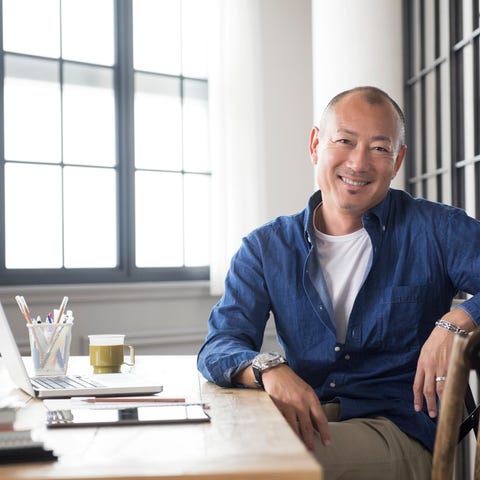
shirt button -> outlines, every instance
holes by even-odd
[[[334,350],[336,351],[334,352],[339,352],[341,350],[339,346],[335,346]]]
[[[346,359],[344,360],[349,360],[350,359],[350,355],[348,354],[346,354],[344,358]]]
[[[335,388],[336,386],[337,385],[333,382],[332,382],[328,385],[332,388]]]

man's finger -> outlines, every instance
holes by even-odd
[[[312,409],[312,417],[313,425],[320,435],[320,437],[324,446],[328,446],[331,444],[331,440],[329,426],[325,413],[322,407],[319,404],[318,408]]]
[[[303,415],[298,418],[298,423],[301,437],[306,446],[310,451],[314,451],[314,430],[311,419],[309,415]]]
[[[414,400],[414,407],[415,411],[420,412],[423,406],[423,389],[424,381],[425,377],[424,372],[419,369],[417,369],[413,386]]]
[[[442,376],[438,376],[435,378],[436,384],[436,391],[439,398],[440,399],[441,399],[444,391],[445,386],[445,382],[446,378],[443,374]]]
[[[426,402],[429,415],[432,418],[436,417],[437,413],[436,392],[436,385],[435,376],[427,374],[425,378],[424,388],[423,389],[424,395]]]

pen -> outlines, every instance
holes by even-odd
[[[89,397],[87,398],[76,398],[79,400],[88,403],[143,403],[185,403],[185,398],[180,398],[142,397]]]
[[[54,319],[54,323],[59,323],[62,321],[62,317],[68,301],[68,297],[66,296],[64,296],[62,301],[57,315]]]

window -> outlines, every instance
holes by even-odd
[[[459,206],[472,216],[480,219],[480,51],[479,47],[480,33],[480,0],[410,0],[404,3],[404,26],[406,51],[405,74],[406,78],[405,91],[407,126],[407,140],[409,148],[407,155],[407,188],[414,195]]]
[[[4,123],[0,138],[1,159],[0,186],[3,190],[0,224],[4,224],[0,238],[0,284],[208,279],[209,248],[210,172],[208,145],[208,110],[207,39],[209,15],[208,0],[2,0],[2,66],[3,96],[0,102]]]

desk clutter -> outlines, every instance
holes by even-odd
[[[44,448],[43,442],[35,441],[32,439],[30,430],[14,430],[14,425],[16,417],[16,413],[15,409],[8,407],[0,408],[0,464],[5,464],[25,462],[53,461],[58,459],[52,451]]]

